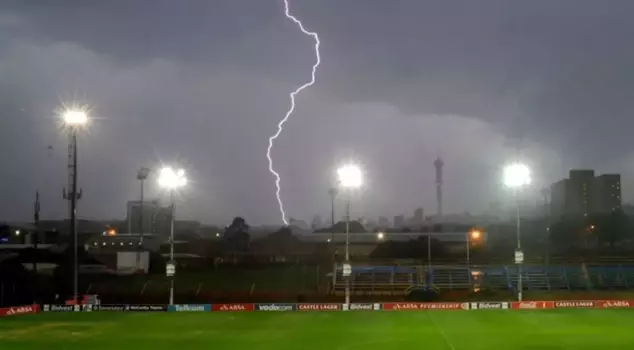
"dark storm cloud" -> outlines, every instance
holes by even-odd
[[[446,201],[448,211],[481,210],[491,201],[505,198],[499,183],[499,165],[520,154],[534,165],[539,188],[574,166],[595,167],[607,171],[623,171],[626,178],[634,172],[625,162],[634,157],[627,133],[631,125],[634,51],[630,44],[634,29],[629,18],[634,6],[632,1],[360,1],[295,1],[290,4],[308,28],[321,34],[323,61],[316,86],[300,95],[297,110],[275,147],[274,161],[283,178],[282,195],[292,216],[305,217],[328,209],[326,189],[330,184],[334,164],[353,157],[366,164],[370,185],[356,205],[359,215],[398,214],[422,205],[433,212],[433,161],[439,154],[446,159]],[[51,113],[63,101],[78,97],[93,103],[98,118],[82,141],[82,185],[87,193],[81,211],[90,217],[123,217],[123,201],[136,197],[135,171],[139,166],[180,159],[191,166],[193,184],[182,207],[184,215],[219,222],[239,213],[254,221],[277,222],[279,218],[264,153],[265,142],[288,107],[288,93],[307,78],[314,59],[311,40],[283,16],[283,1],[18,1],[0,1],[0,106],[2,110],[2,159],[8,169],[0,177],[0,192],[13,205],[0,207],[8,218],[27,217],[31,189],[45,187],[48,215],[62,216],[65,208],[58,195],[64,183],[64,140]],[[45,151],[53,143],[55,152]]]

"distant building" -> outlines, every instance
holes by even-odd
[[[390,223],[388,218],[383,216],[380,216],[378,219],[377,226],[381,228],[386,228],[390,227]]]
[[[155,233],[155,227],[154,223],[156,216],[161,210],[162,208],[157,201],[128,201],[127,205],[126,226],[128,233]]]
[[[595,181],[596,191],[596,212],[608,212],[621,209],[622,205],[621,194],[621,179],[619,174],[606,174],[596,177]]]
[[[316,215],[311,222],[311,228],[312,230],[316,230],[322,228],[323,226],[322,218],[320,215]]]
[[[308,224],[304,221],[302,220],[298,220],[293,218],[289,218],[289,226],[293,226],[301,230],[308,230],[309,228]]]
[[[594,170],[570,170],[567,188],[568,193],[566,195],[568,197],[568,212],[575,214],[580,214],[587,216],[593,212],[596,198],[596,191]]]
[[[419,226],[423,224],[424,222],[424,213],[423,208],[418,208],[414,210],[413,215],[409,222],[410,226]]]
[[[616,174],[608,174],[595,177],[594,170],[571,170],[568,179],[563,179],[552,184],[550,190],[550,201],[551,215],[559,216],[564,215],[578,215],[587,216],[593,213],[607,212],[619,209],[621,208],[621,198],[620,175]]]
[[[569,192],[568,187],[568,179],[562,179],[552,184],[550,189],[551,197],[550,207],[551,215],[555,216],[559,216],[563,215],[567,212],[568,206],[567,202],[570,197],[566,195]]]
[[[160,236],[168,236],[170,233],[171,227],[172,211],[170,207],[160,207],[154,216],[151,222],[151,233],[156,234]]]
[[[406,224],[404,215],[398,215],[393,217],[393,227],[396,228],[402,228],[406,226]]]

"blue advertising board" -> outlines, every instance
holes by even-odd
[[[176,305],[169,305],[168,308],[168,312],[210,312],[211,310],[211,305],[209,304],[180,304]]]

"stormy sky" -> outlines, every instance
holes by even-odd
[[[433,160],[438,156],[445,160],[445,212],[482,212],[492,201],[509,202],[512,196],[500,184],[500,165],[518,158],[533,168],[535,183],[524,195],[538,199],[540,189],[576,167],[623,173],[624,201],[634,198],[634,143],[630,136],[634,127],[634,34],[634,1],[557,0],[462,0],[290,0],[293,13],[320,36],[322,61],[315,85],[298,96],[298,107],[272,151],[276,168],[282,176],[282,196],[289,216],[306,219],[329,212],[328,188],[333,183],[336,166],[350,159],[362,163],[367,175],[367,186],[353,197],[353,216],[409,214],[419,205],[429,214],[435,211]],[[128,0],[88,1],[4,0],[0,2],[0,199],[0,217],[10,220],[30,220],[35,189],[42,193],[42,218],[61,218],[68,212],[61,195],[66,183],[67,138],[54,112],[64,103],[87,103],[91,108],[92,123],[80,136],[80,185],[84,192],[79,211],[80,218],[124,218],[126,201],[140,196],[135,172],[141,167],[177,162],[187,168],[192,185],[179,196],[178,215],[211,223],[225,223],[238,214],[253,223],[282,223],[265,154],[268,139],[289,106],[289,93],[310,78],[310,69],[315,60],[312,40],[284,15],[283,0]],[[147,185],[148,198],[161,196],[154,177]]]

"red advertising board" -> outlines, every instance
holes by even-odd
[[[337,311],[342,309],[342,304],[323,303],[311,304],[305,303],[303,304],[298,304],[297,310],[302,311]]]
[[[595,308],[596,306],[596,301],[586,300],[568,300],[566,301],[555,301],[554,303],[554,307],[557,308]]]
[[[603,300],[599,301],[595,301],[595,307],[600,308],[633,308],[634,306],[634,300]]]
[[[398,302],[394,303],[386,303],[382,304],[382,309],[385,310],[469,310],[469,303],[453,303],[449,302],[431,303],[418,303],[414,302],[410,303],[404,302]]]
[[[550,301],[524,301],[520,302],[512,302],[511,305],[511,309],[551,309],[555,307],[554,302]]]
[[[211,307],[211,311],[230,312],[255,311],[255,305],[253,304],[212,304]]]
[[[30,314],[37,313],[39,310],[39,305],[26,305],[24,306],[20,306],[5,308],[0,308],[0,317],[20,315],[23,314]]]

